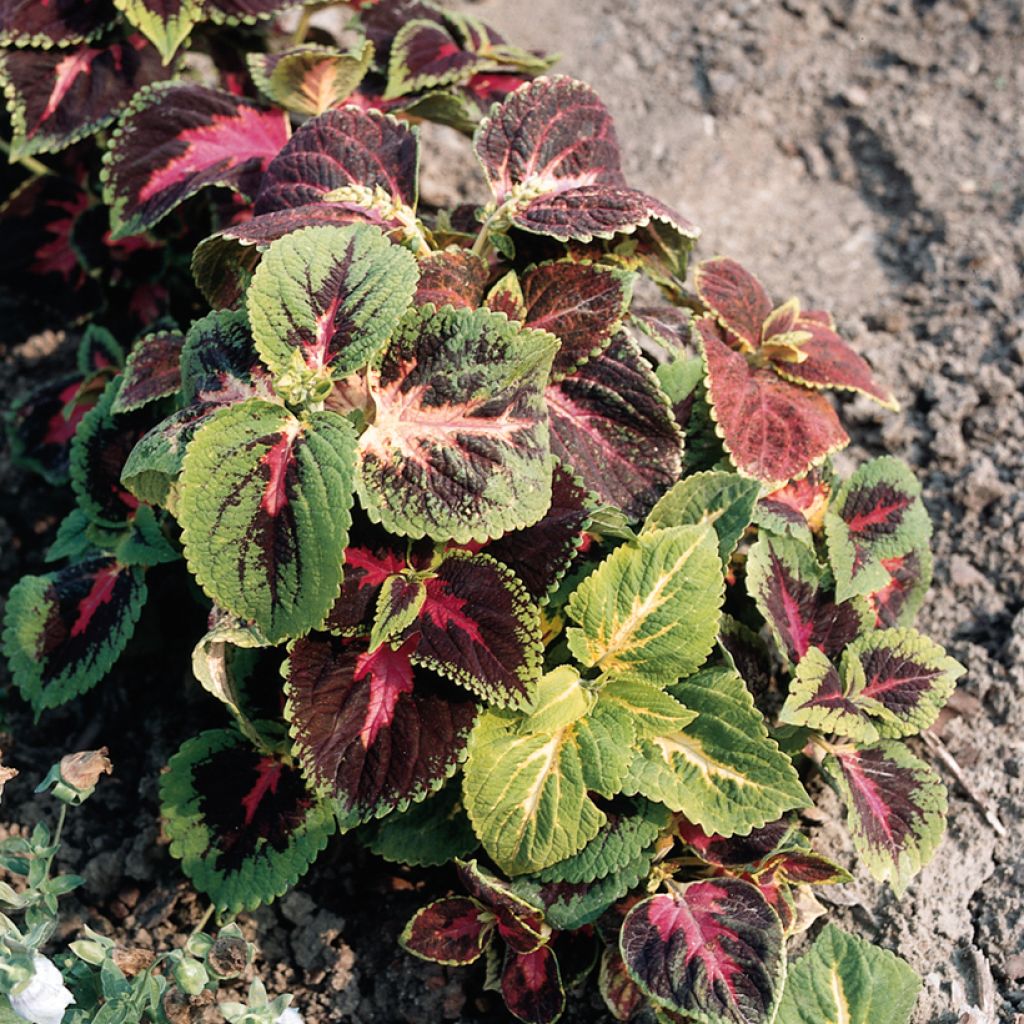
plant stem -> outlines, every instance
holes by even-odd
[[[307,7],[302,10],[299,21],[290,41],[290,45],[294,47],[303,43],[309,30],[311,19],[314,12],[312,8]]]
[[[53,862],[60,844],[61,836],[66,819],[68,805],[62,802],[60,808],[54,834],[50,846],[51,852],[46,860],[46,869],[44,875],[44,880],[49,878]]]
[[[16,163],[20,164],[33,175],[37,177],[50,175],[54,173],[50,168],[34,157],[30,155],[12,156],[10,143],[0,138],[0,151],[6,154],[10,163]]]
[[[214,909],[214,904],[211,903],[195,926],[190,934],[190,938],[195,935],[201,932],[205,927],[213,913]]]

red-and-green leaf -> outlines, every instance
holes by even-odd
[[[479,68],[488,66],[489,62],[463,47],[450,28],[441,20],[414,19],[403,25],[392,41],[388,64],[388,78],[384,99],[394,99],[419,91],[466,80]]]
[[[301,3],[309,3],[309,0],[203,0],[204,15],[216,24],[237,25],[255,25]]]
[[[50,484],[57,485],[67,482],[70,465],[71,441],[83,418],[99,397],[97,391],[83,392],[83,378],[77,375],[58,377],[44,383],[13,402],[6,418],[8,440],[13,458],[20,464],[37,472]]]
[[[606,1006],[617,1021],[630,1021],[637,1015],[646,1003],[646,999],[642,991],[630,976],[618,948],[606,947],[602,952],[598,977],[598,987]]]
[[[381,587],[378,595],[369,642],[372,650],[386,642],[394,641],[417,621],[428,596],[426,584],[418,576],[399,573],[388,577]]]
[[[795,319],[794,330],[810,332],[811,338],[800,345],[802,359],[796,362],[772,360],[776,371],[785,378],[808,387],[837,389],[862,392],[888,408],[897,409],[898,405],[890,391],[876,381],[869,365],[825,322],[813,311],[807,311]]]
[[[750,350],[760,347],[763,324],[772,311],[772,302],[763,286],[756,277],[731,258],[721,257],[700,262],[695,268],[694,277],[696,291],[701,300],[710,310],[719,324]]]
[[[516,952],[527,953],[534,951],[546,942],[550,936],[550,929],[545,922],[544,913],[539,904],[527,900],[502,880],[479,866],[476,860],[465,862],[457,861],[456,866],[461,881],[471,896],[491,911],[496,920],[500,937]]]
[[[355,438],[350,422],[332,412],[315,412],[300,420],[283,407],[258,398],[217,411],[193,438],[183,464],[178,516],[183,528],[183,542],[191,570],[212,599],[238,617],[255,622],[271,642],[303,634],[322,622],[338,595],[350,517]]]
[[[522,275],[521,286],[527,326],[549,331],[557,337],[561,344],[553,364],[553,378],[557,380],[574,372],[590,359],[604,350],[620,327],[632,295],[632,277],[624,272],[590,264],[562,261],[542,264]]]
[[[478,901],[465,897],[448,897],[436,901],[420,909],[408,923],[399,939],[400,945],[408,952],[422,959],[451,966],[466,966],[477,961],[490,942],[494,927],[494,920]]]
[[[641,518],[680,475],[683,439],[669,407],[668,400],[638,348],[624,333],[618,334],[604,352],[587,362],[581,369],[547,388],[546,397],[550,419],[552,451],[579,475],[584,486],[632,518]]]
[[[108,384],[96,405],[84,416],[71,444],[71,482],[78,504],[94,523],[103,527],[122,527],[133,518],[139,505],[138,499],[121,485],[121,473],[133,448],[146,432],[152,419],[144,409],[118,415],[112,410],[125,378],[119,376]]]
[[[892,576],[883,561],[901,557],[927,544],[931,533],[931,524],[921,499],[921,485],[906,465],[896,458],[885,456],[862,465],[838,492],[826,515],[825,526],[830,561],[835,572],[837,596],[844,597],[854,594],[870,594],[891,584]]]
[[[512,569],[532,599],[543,603],[565,575],[584,540],[583,536],[597,502],[570,471],[559,462],[555,467],[552,477],[552,501],[543,518],[531,527],[507,533],[487,546],[486,552]]]
[[[291,112],[309,116],[316,116],[340,105],[350,96],[364,76],[373,57],[373,46],[367,42],[361,50],[345,52],[333,48],[310,44],[290,48],[277,53],[256,53],[247,55],[248,66],[256,86],[273,103]]]
[[[849,439],[827,399],[820,393],[783,380],[771,367],[750,364],[745,354],[730,347],[722,327],[709,316],[698,318],[696,325],[706,365],[708,394],[718,429],[733,462],[740,472],[775,488],[802,474],[848,443]]]
[[[227,186],[253,199],[268,165],[288,140],[289,127],[286,115],[279,110],[266,110],[225,92],[192,83],[170,82],[139,91],[122,118],[104,158],[104,197],[111,209],[114,237],[136,234],[154,225],[185,199],[209,185]]]
[[[784,845],[793,832],[793,822],[788,818],[782,818],[752,830],[746,835],[736,835],[727,837],[706,832],[701,827],[681,817],[676,824],[677,835],[705,862],[721,867],[743,867],[756,865]]]
[[[879,732],[858,696],[855,685],[851,685],[848,672],[845,680],[826,655],[818,648],[812,647],[800,661],[790,685],[788,697],[779,715],[781,722],[805,727],[826,733],[833,733],[864,743],[872,743],[878,740]]]
[[[377,817],[426,797],[452,775],[464,754],[466,739],[476,715],[476,705],[421,668],[414,670],[409,658],[410,640],[396,651],[386,644],[371,653],[365,640],[351,640],[315,634],[295,643],[287,667],[287,717],[291,720],[296,752],[310,783],[336,800],[339,813],[348,824]]]
[[[785,972],[783,929],[776,914],[758,889],[746,882],[725,878],[673,886],[671,892],[650,897],[635,906],[624,919],[619,948],[631,976],[654,1003],[713,1024],[770,1024],[782,994]]]
[[[449,305],[458,308],[475,309],[482,305],[485,287],[489,276],[489,268],[483,259],[464,248],[451,248],[438,252],[433,252],[418,261],[419,279],[415,295],[416,305],[431,303],[438,307]]]
[[[408,250],[392,245],[378,230],[362,224],[343,227],[319,226],[295,232],[271,245],[256,271],[247,294],[247,305],[256,346],[263,360],[279,381],[302,368],[315,378],[328,373],[337,381],[364,367],[373,358],[392,333],[412,299],[417,279],[416,260]]]
[[[52,46],[64,47],[93,40],[115,21],[116,15],[109,0],[51,0],[45,3],[38,0],[0,0],[0,46],[33,47],[48,48]]]
[[[510,948],[506,950],[500,985],[502,997],[506,1006],[515,1017],[526,1024],[553,1024],[561,1015],[565,1008],[566,1000],[557,960],[551,948],[546,945],[528,953],[519,953]]]
[[[871,632],[857,638],[849,647],[844,658],[844,672],[855,687],[856,698],[876,720],[878,731],[884,737],[911,736],[932,725],[955,688],[957,678],[965,671],[962,665],[946,655],[942,647],[912,629],[885,629]]]
[[[818,562],[813,550],[792,538],[764,535],[751,550],[747,563],[747,589],[770,626],[782,653],[795,666],[813,646],[836,660],[848,645],[872,624],[872,616],[866,602],[858,597],[837,603],[832,594],[830,571]]]
[[[923,540],[910,551],[904,555],[880,559],[880,563],[890,577],[889,582],[868,594],[868,601],[876,615],[877,626],[884,627],[911,626],[924,601],[932,580],[933,560],[927,540]]]
[[[327,803],[318,801],[307,791],[299,770],[276,757],[255,749],[234,729],[206,731],[187,741],[171,760],[160,784],[161,812],[172,855],[182,860],[182,869],[197,889],[207,894],[219,909],[229,913],[251,910],[281,895],[305,873],[337,827]]]
[[[4,88],[13,129],[11,152],[17,156],[60,150],[94,133],[114,120],[121,109],[141,88],[168,75],[169,70],[161,67],[159,56],[139,35],[124,40],[94,47],[86,44],[70,49],[38,50],[8,50],[0,56],[0,83]]]
[[[557,341],[548,333],[521,329],[496,313],[424,306],[411,309],[399,325],[369,381],[377,415],[359,440],[359,496],[370,517],[392,532],[413,537],[430,536],[439,540],[484,540],[537,523],[551,502],[551,465],[543,393]]]
[[[125,366],[124,379],[112,406],[112,413],[119,414],[132,411],[161,398],[167,397],[177,392],[181,385],[180,360],[185,338],[179,331],[167,330],[145,335],[134,344]]]
[[[902,743],[888,740],[873,747],[825,757],[821,768],[837,787],[847,806],[848,822],[856,851],[876,881],[889,881],[897,895],[901,895],[913,877],[932,857],[944,833],[947,802],[946,789],[933,769],[910,753]]]
[[[4,615],[3,644],[15,685],[37,711],[58,706],[89,689],[104,677],[129,642],[147,595],[142,569],[120,566],[114,558],[94,557],[43,576],[24,576],[10,592]]]
[[[454,549],[447,554],[434,575],[425,581],[426,597],[410,633],[419,638],[412,650],[413,662],[430,668],[500,706],[519,705],[527,697],[540,671],[542,648],[538,610],[513,572],[486,554],[472,554]]]
[[[808,545],[812,544],[811,533],[819,533],[823,526],[832,491],[831,484],[825,472],[817,468],[800,478],[762,497],[755,508],[754,522],[772,532],[791,536]]]
[[[195,23],[203,18],[203,0],[114,0],[115,5],[129,22],[149,39],[160,53],[164,63],[168,65],[181,44],[185,41]]]

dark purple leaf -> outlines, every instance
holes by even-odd
[[[501,992],[503,1000],[511,1013],[526,1024],[550,1024],[558,1019],[564,1010],[566,1001],[557,960],[554,953],[549,946],[543,946],[529,953],[518,953],[510,948],[506,952],[501,978]]]
[[[434,902],[419,910],[408,923],[399,940],[403,948],[421,959],[452,966],[466,966],[478,960],[490,941],[494,925],[483,907],[475,900],[464,897],[448,897]]]
[[[533,952],[546,942],[550,935],[550,930],[545,923],[543,910],[526,901],[501,880],[479,866],[476,860],[456,863],[458,874],[467,891],[494,914],[500,936],[513,951],[523,953]]]
[[[122,385],[112,407],[113,413],[123,413],[139,408],[153,401],[174,394],[181,387],[180,357],[185,338],[179,331],[163,331],[146,335],[135,343],[129,356]]]
[[[110,0],[0,0],[0,46],[62,47],[93,40],[118,18]]]

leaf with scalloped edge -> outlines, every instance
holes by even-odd
[[[487,545],[486,552],[513,570],[532,599],[544,604],[568,571],[584,539],[584,532],[590,524],[597,502],[567,467],[558,461],[553,471],[551,504],[540,521],[521,530],[511,531]]]
[[[582,483],[607,503],[623,510],[632,518],[641,518],[662,494],[678,479],[682,466],[683,438],[670,410],[668,400],[636,345],[623,333],[618,334],[601,354],[589,360],[581,369],[546,388],[546,402],[550,418],[552,451],[580,476]]]
[[[831,572],[817,561],[814,550],[791,538],[763,535],[751,549],[747,562],[747,588],[772,630],[780,651],[795,665],[814,646],[831,657],[838,658],[847,645],[872,624],[873,617],[865,601],[858,597],[837,603],[831,592]]]
[[[1,0],[0,5],[0,46],[49,48],[53,46],[64,47],[93,40],[114,22],[116,15],[109,0],[58,0],[54,2],[41,2],[37,0]]]
[[[729,468],[728,456],[718,435],[707,395],[703,359],[699,355],[689,359],[677,359],[660,365],[657,370],[658,381],[669,400],[673,416],[686,439],[686,446],[683,455],[682,475],[686,476],[697,472]]]
[[[632,296],[632,275],[617,269],[566,260],[539,264],[522,275],[520,285],[527,326],[548,331],[556,336],[561,343],[553,364],[552,379],[556,381],[578,370],[582,365],[605,349],[620,327]]]
[[[510,876],[538,871],[579,852],[596,836],[607,818],[588,795],[594,792],[610,797],[617,793],[628,763],[633,731],[628,719],[605,708],[587,710],[587,700],[564,715],[560,706],[565,699],[565,673],[573,670],[564,668],[541,678],[530,716],[520,723],[505,712],[483,711],[471,735],[464,773],[464,799],[467,813],[489,856]]]
[[[112,406],[112,412],[118,414],[132,411],[159,399],[175,394],[181,387],[180,359],[185,337],[179,331],[167,330],[146,334],[134,343],[124,369],[124,380]]]
[[[267,167],[288,140],[289,128],[286,114],[278,110],[266,110],[226,92],[191,83],[168,82],[139,91],[121,119],[105,155],[102,175],[105,202],[110,206],[114,239],[139,233],[154,225],[187,198],[209,185],[226,186],[250,198],[255,196]]]
[[[127,21],[146,36],[158,50],[165,64],[169,64],[178,49],[187,38],[194,25],[203,18],[203,0],[113,0],[114,4],[122,13]]]
[[[825,654],[818,647],[811,647],[797,665],[785,704],[779,714],[780,721],[789,724],[803,726],[825,733],[834,733],[862,743],[872,743],[880,739],[878,730],[857,698],[856,688],[851,688]]]
[[[294,643],[286,668],[287,716],[291,724],[295,752],[312,787],[333,799],[344,822],[352,825],[403,808],[439,789],[465,756],[466,738],[476,715],[476,703],[421,667],[414,669],[409,659],[411,640],[395,651],[387,644],[371,652],[365,639],[348,640],[315,633]]]
[[[506,1006],[516,1018],[528,1024],[552,1024],[561,1016],[566,1004],[566,999],[557,958],[549,946],[544,945],[528,953],[520,953],[510,948],[506,950],[501,974],[500,991]]]
[[[217,312],[195,321],[187,334],[180,358],[182,408],[151,428],[138,442],[127,458],[121,473],[121,482],[139,499],[156,504],[167,504],[173,483],[179,475],[187,446],[200,427],[220,408],[252,398],[274,399],[270,377],[257,356],[245,312]]]
[[[396,811],[363,826],[357,834],[361,842],[375,854],[391,862],[421,867],[436,867],[471,856],[480,846],[461,802],[461,787],[454,779],[436,793],[402,811]]]
[[[923,539],[904,555],[880,559],[881,565],[889,575],[889,582],[868,594],[867,599],[876,616],[876,624],[881,627],[911,626],[923,604],[932,580],[933,570],[933,559],[927,539]]]
[[[204,16],[215,24],[222,25],[256,25],[269,19],[277,14],[300,5],[309,6],[315,0],[204,0]]]
[[[146,600],[147,592],[142,568],[121,566],[112,557],[93,557],[41,576],[24,576],[10,592],[4,614],[3,647],[16,686],[37,712],[56,707],[91,688],[104,677],[129,642]]]
[[[458,308],[476,309],[483,304],[484,291],[489,275],[489,267],[482,258],[465,248],[451,248],[427,254],[418,260],[419,276],[414,302],[419,305],[430,303],[438,307],[448,305]]]
[[[904,462],[890,456],[882,456],[862,465],[839,490],[830,506],[825,519],[825,531],[829,556],[835,575],[837,596],[844,598],[852,594],[868,594],[887,586],[893,578],[882,561],[899,557],[928,542],[931,534],[931,523],[921,498],[921,485]]]
[[[309,44],[293,47],[277,53],[251,53],[245,57],[255,85],[271,102],[293,113],[316,116],[342,104],[356,88],[365,75],[373,58],[373,46],[368,42],[359,50],[343,51],[330,47]]]
[[[550,334],[518,328],[501,315],[482,310],[436,309],[430,305],[412,308],[400,322],[369,380],[377,414],[359,440],[358,494],[370,517],[395,534],[455,541],[486,540],[539,521],[551,502],[551,468],[543,391],[557,342]]]
[[[941,840],[945,827],[947,800],[945,787],[933,769],[913,755],[898,741],[884,740],[874,747],[827,755],[822,764],[823,773],[836,787],[847,806],[849,830],[859,857],[877,882],[889,881],[897,896],[901,896],[912,878],[931,860]]]
[[[710,523],[718,536],[720,557],[726,567],[741,537],[751,522],[754,507],[760,492],[760,484],[732,473],[708,471],[694,474],[678,482],[657,502],[645,521],[642,532],[678,525]]]
[[[424,581],[425,597],[417,618],[406,633],[418,637],[411,656],[414,663],[428,667],[498,706],[518,705],[529,696],[540,673],[542,643],[537,609],[514,573],[488,555],[455,550],[448,551],[433,575]]]
[[[931,726],[956,687],[956,680],[966,669],[947,654],[941,646],[913,629],[878,629],[858,637],[845,651],[842,669],[857,701],[874,720],[880,736],[890,738],[914,735]]]
[[[366,225],[322,226],[298,230],[272,244],[255,272],[246,299],[256,349],[277,380],[304,371],[315,378],[326,373],[338,381],[367,365],[392,333],[412,299],[417,279],[416,260],[408,250],[391,244],[379,231]]]
[[[740,678],[730,669],[711,667],[671,688],[669,693],[698,717],[681,728],[661,732],[641,740],[623,792],[639,793],[685,815],[707,832],[725,835],[744,834],[778,818],[784,811],[809,805],[808,797],[790,760],[769,737],[765,722]]]
[[[630,976],[617,946],[602,949],[598,978],[598,988],[606,1006],[616,1021],[631,1021],[646,1004],[646,997]]]
[[[751,364],[746,354],[729,347],[723,329],[709,316],[697,318],[695,324],[707,370],[707,391],[718,432],[738,472],[759,480],[773,489],[804,473],[850,441],[833,408],[821,393],[784,380],[769,366]]]
[[[145,433],[152,420],[145,409],[117,415],[112,411],[125,379],[119,376],[108,383],[96,405],[84,416],[71,443],[71,482],[78,504],[94,523],[103,527],[123,527],[133,518],[139,506],[138,500],[122,486],[120,479],[123,467],[133,448]]]
[[[482,904],[468,897],[452,896],[437,900],[418,910],[408,923],[399,938],[401,947],[418,958],[450,966],[466,966],[477,961],[490,943],[495,925],[493,918]]]
[[[198,890],[207,894],[219,909],[230,914],[253,909],[283,894],[308,869],[337,828],[329,807],[309,794],[298,770],[275,756],[256,749],[233,729],[206,731],[187,741],[172,758],[160,781],[161,813],[172,856],[182,861],[182,870]]]
[[[494,66],[492,62],[463,47],[451,29],[442,20],[413,19],[406,22],[394,36],[389,55],[386,88],[382,98],[391,100],[416,92],[466,80],[479,68]]]
[[[483,869],[475,859],[467,862],[456,861],[456,869],[461,882],[471,896],[483,904],[493,913],[498,925],[498,933],[508,946],[518,952],[529,953],[546,943],[550,936],[550,929],[546,924],[541,904],[531,897],[523,895],[520,884],[512,884]]]
[[[820,533],[832,493],[831,476],[827,466],[813,469],[804,476],[763,496],[756,505],[753,518],[756,524],[773,533],[794,537],[809,546],[813,544],[812,533]]]
[[[383,643],[395,640],[417,620],[427,598],[427,589],[423,581],[417,577],[404,574],[396,574],[388,577],[382,585],[379,592],[369,641],[371,649],[377,648]]]
[[[774,911],[754,885],[734,879],[723,878],[672,886],[670,891],[639,902],[626,916],[620,936],[620,952],[633,979],[653,1002],[708,1024],[772,1024],[785,982],[786,965],[782,927]]]
[[[828,924],[821,932],[806,954],[790,965],[783,997],[778,1011],[777,1024],[909,1024],[921,985],[921,980],[905,961],[890,952]]]
[[[170,70],[161,67],[158,53],[138,35],[123,40],[95,46],[84,44],[72,49],[38,50],[8,50],[0,54],[0,81],[5,93],[12,126],[11,156],[18,157],[61,150],[107,126],[141,88],[168,75]]]
[[[695,288],[700,299],[712,312],[719,324],[750,349],[760,346],[763,324],[772,311],[772,302],[760,281],[736,261],[725,256],[698,262],[694,274]]]
[[[332,412],[314,412],[300,420],[283,407],[260,399],[251,399],[219,411],[207,421],[191,442],[183,464],[178,511],[186,557],[196,580],[217,603],[240,618],[254,620],[271,642],[301,635],[322,622],[339,593],[350,515],[355,437],[353,427],[342,417]]]
[[[58,485],[67,482],[70,465],[71,442],[83,418],[99,397],[95,392],[88,395],[82,393],[83,378],[74,374],[48,380],[12,401],[5,419],[7,439],[13,461],[40,474],[49,484]]]
[[[580,625],[566,630],[570,649],[583,665],[595,667],[611,676],[629,676],[664,686],[697,670],[709,656],[716,639],[724,588],[716,534],[709,526],[676,526],[643,535],[632,545],[620,546],[572,594],[566,608],[568,616]]]

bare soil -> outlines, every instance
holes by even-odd
[[[919,622],[970,670],[939,736],[967,786],[937,759],[951,789],[950,825],[940,852],[902,900],[864,878],[831,894],[837,922],[905,956],[926,979],[914,1024],[1011,1024],[1024,1018],[1024,495],[1024,299],[1021,283],[1024,234],[1024,10],[1016,0],[480,0],[463,5],[525,45],[563,54],[560,70],[593,83],[615,114],[630,182],[659,196],[704,227],[701,255],[731,254],[755,270],[779,299],[791,294],[832,310],[849,338],[897,392],[903,411],[892,415],[858,399],[843,402],[855,443],[843,457],[846,469],[868,455],[895,453],[916,467],[935,526],[936,582]],[[88,878],[78,918],[147,946],[169,944],[201,911],[159,839],[155,822],[157,773],[185,734],[216,720],[181,665],[161,654],[196,624],[153,611],[142,624],[145,643],[112,686],[102,687],[73,709],[48,715],[37,730],[12,706],[11,758],[25,773],[9,789],[4,809],[23,823],[48,812],[49,803],[28,794],[57,751],[107,743],[118,773],[73,821],[64,860]],[[308,1022],[372,1023],[507,1020],[477,971],[451,971],[416,962],[400,953],[394,939],[424,894],[452,882],[445,872],[408,875],[375,862],[342,837],[292,895],[255,915],[268,985],[293,990]],[[59,500],[41,516],[34,480],[0,467],[0,573],[5,589],[20,573],[40,569],[39,539],[63,513]],[[466,143],[453,133],[430,130],[423,190],[439,204],[480,192]],[[822,791],[819,846],[852,863],[852,854],[834,801]],[[1,382],[9,389],[44,370],[39,346],[7,355]],[[597,1003],[581,1002],[568,1020],[608,1021]],[[164,609],[187,607],[168,587]],[[972,1003],[984,1012],[962,1017]]]

